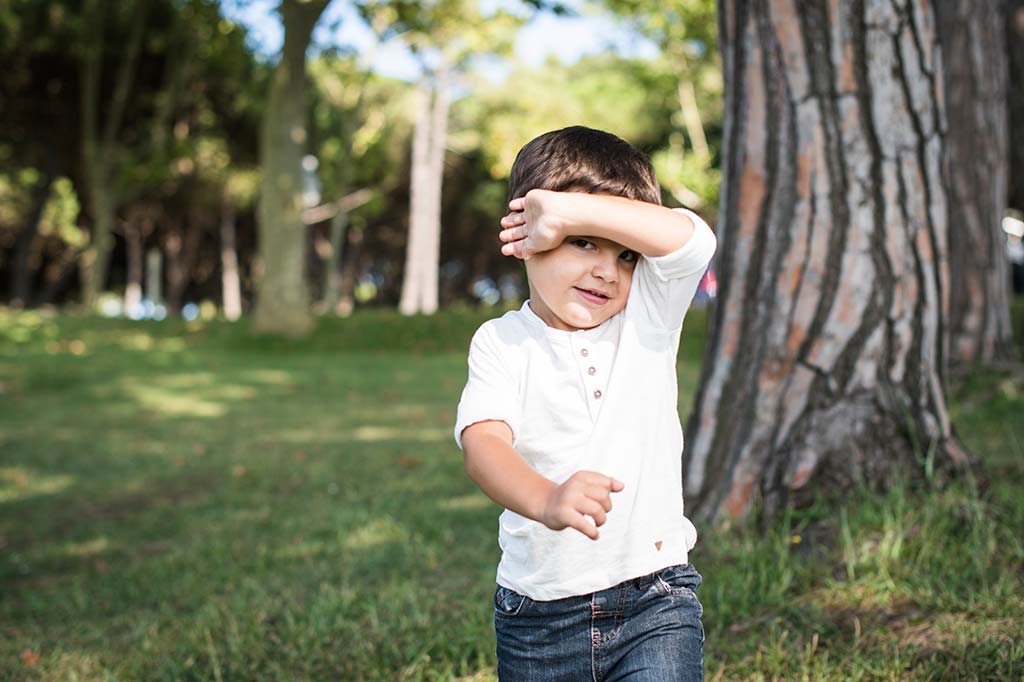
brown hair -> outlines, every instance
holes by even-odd
[[[581,126],[573,126],[540,135],[529,142],[519,151],[510,173],[509,201],[523,196],[530,190],[536,188],[558,191],[574,191],[597,194],[610,194],[661,205],[660,187],[649,159],[645,154],[611,133]]]

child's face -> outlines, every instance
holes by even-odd
[[[619,312],[625,307],[639,255],[614,242],[600,238],[568,237],[559,247],[535,255],[525,261],[530,290],[530,304],[533,311],[552,328],[570,331],[595,327]],[[591,290],[607,297],[591,295]]]

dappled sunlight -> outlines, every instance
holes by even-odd
[[[414,428],[385,425],[365,425],[350,429],[330,429],[318,428],[281,430],[276,436],[277,440],[292,444],[328,444],[342,442],[369,442],[408,441],[430,443],[443,442],[450,437],[450,429],[432,427]]]
[[[391,542],[401,542],[409,539],[406,530],[393,519],[389,517],[372,520],[363,526],[354,530],[343,539],[342,544],[345,549],[365,549]]]
[[[413,429],[397,427],[375,426],[363,426],[355,429],[351,432],[352,440],[363,442],[376,442],[394,440],[429,442],[441,442],[449,439],[449,429],[435,428],[423,428]]]
[[[135,377],[124,377],[119,382],[120,389],[147,409],[169,416],[216,417],[223,416],[228,410],[223,403],[250,400],[259,396],[256,388],[237,384],[220,382],[215,374],[205,372],[170,374],[142,379]]]
[[[22,467],[1,467],[0,472],[0,503],[17,501],[39,495],[47,495],[62,492],[71,486],[75,480],[72,476],[64,474],[45,474]]]
[[[273,385],[291,385],[293,380],[290,374],[281,370],[261,369],[254,369],[241,372],[240,377],[244,380],[255,383]]]
[[[441,509],[450,510],[479,510],[493,507],[494,503],[482,493],[471,493],[446,499],[439,502],[438,505]]]
[[[156,386],[132,384],[126,382],[124,390],[146,408],[170,416],[185,416],[210,418],[223,416],[226,412],[225,406],[219,403],[203,400],[193,395],[188,395]]]
[[[94,556],[101,553],[111,551],[114,547],[107,536],[99,536],[88,540],[66,543],[60,546],[59,553],[69,557],[86,558]]]
[[[151,335],[144,333],[135,333],[133,334],[127,334],[118,338],[116,342],[120,347],[126,350],[143,351],[157,350],[167,352],[180,352],[187,349],[187,345],[185,339],[178,337],[155,338]]]

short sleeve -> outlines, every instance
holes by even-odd
[[[468,378],[458,406],[454,435],[458,447],[462,449],[461,435],[464,429],[474,423],[487,420],[505,421],[513,432],[513,446],[519,430],[520,407],[517,384],[507,364],[510,352],[501,353],[500,343],[486,323],[473,335],[468,356]]]
[[[690,218],[694,225],[694,231],[689,240],[677,250],[665,255],[653,257],[642,256],[635,270],[628,305],[631,316],[646,325],[672,332],[680,328],[700,282],[717,248],[717,239],[707,223],[695,213],[687,209],[675,208]]]

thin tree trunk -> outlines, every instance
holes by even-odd
[[[990,364],[1015,358],[1009,308],[1010,277],[1001,222],[1006,203],[1009,143],[1007,124],[1007,58],[1002,0],[944,0],[935,3],[949,124],[946,137],[948,182],[951,190],[949,244],[950,280],[950,363],[965,370],[978,363]]]
[[[225,189],[222,199],[220,227],[222,286],[222,302],[225,315],[227,319],[233,321],[239,319],[241,312],[240,281],[236,245],[236,209],[229,192]]]
[[[343,257],[343,249],[347,232],[349,211],[342,209],[331,218],[330,240],[331,249],[327,264],[327,268],[322,308],[325,314],[335,314],[340,297],[341,274],[340,269]]]
[[[946,330],[949,310],[947,189],[943,177],[944,103],[931,3],[907,0],[795,1],[722,0],[719,21],[725,76],[725,134],[719,234],[720,293],[712,313],[699,393],[688,425],[684,474],[687,500],[702,517],[740,517],[759,507],[769,519],[786,505],[837,495],[862,482],[883,487],[895,471],[919,471],[923,459],[937,470],[967,468],[974,460],[955,437],[945,397]]]
[[[98,0],[88,0],[82,10],[87,23],[81,72],[82,84],[81,109],[83,152],[83,166],[86,194],[91,211],[90,243],[83,252],[80,267],[83,301],[87,307],[92,307],[106,283],[110,254],[113,244],[113,227],[117,201],[117,191],[113,184],[112,160],[117,151],[117,133],[120,128],[136,70],[144,32],[147,3],[139,2],[134,5],[127,44],[117,72],[112,99],[104,109],[105,115],[102,133],[99,129],[99,98],[104,38],[104,20],[108,7]]]
[[[449,80],[449,71],[443,64],[438,70],[435,81],[435,89],[431,117],[429,160],[429,192],[424,199],[425,205],[424,213],[425,251],[423,258],[423,267],[419,273],[422,280],[420,290],[420,311],[428,315],[435,313],[438,307],[438,285],[439,275],[444,161],[447,144],[448,118],[450,99],[448,92]]]
[[[410,199],[409,234],[407,245],[402,289],[399,306],[400,313],[411,316],[421,311],[423,277],[421,273],[424,268],[424,259],[429,228],[425,222],[429,189],[430,157],[431,93],[428,79],[424,76],[417,88],[414,100],[414,123]]]
[[[678,95],[681,111],[694,152],[700,157],[706,159],[710,157],[709,149],[703,127],[692,81],[686,78],[680,78],[678,85]]]
[[[281,57],[273,75],[270,94],[263,122],[261,141],[262,182],[258,208],[260,249],[262,272],[258,287],[253,326],[261,331],[297,336],[308,334],[313,324],[305,264],[307,232],[301,217],[303,208],[301,165],[308,135],[306,110],[307,82],[305,60],[313,29],[329,0],[299,2],[295,0],[283,0],[280,9],[284,24],[285,37]]]
[[[31,283],[33,274],[30,265],[30,254],[38,233],[40,220],[49,197],[53,179],[52,175],[46,174],[32,195],[31,209],[24,225],[18,236],[13,249],[10,282],[10,306],[17,308],[29,306],[32,299]]]
[[[127,250],[127,278],[123,304],[125,312],[130,315],[141,308],[143,276],[143,238],[142,231],[137,223],[138,215],[133,215],[123,223]]]

